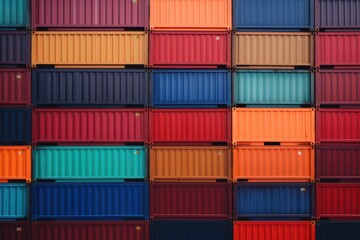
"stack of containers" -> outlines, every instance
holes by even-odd
[[[353,240],[358,238],[358,230],[360,226],[360,210],[359,206],[360,198],[360,109],[360,10],[360,0],[349,1],[331,0],[333,1],[316,0],[315,26],[316,30],[316,105],[317,109],[316,116],[316,140],[317,144],[316,157],[316,168],[317,190],[316,197],[317,239],[322,240],[330,240],[342,238]]]
[[[228,145],[231,141],[231,73],[230,69],[231,65],[231,0],[197,0],[150,0],[150,71],[150,96],[149,129],[150,157],[149,161],[150,191],[150,227],[152,240],[175,240],[186,239],[191,240],[232,239],[231,228],[232,209],[231,184],[231,152]]]
[[[286,0],[233,0],[233,7],[233,102],[234,106],[232,114],[233,163],[234,199],[234,225],[233,232],[235,240],[245,239],[249,240],[266,239],[276,240],[297,239],[315,240],[314,203],[315,159],[314,155],[315,129],[315,112],[312,108],[314,91],[313,72],[313,0],[290,1]]]
[[[75,1],[65,0],[32,0],[32,56],[33,78],[32,87],[34,108],[33,113],[33,168],[32,201],[33,239],[42,240],[53,238],[71,239],[76,235],[78,239],[98,239],[102,237],[143,240],[148,239],[148,190],[147,177],[148,99],[147,54],[148,2],[144,0],[139,1],[127,0],[96,0],[92,1],[82,0]]]

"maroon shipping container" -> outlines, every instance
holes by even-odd
[[[316,75],[316,104],[318,108],[322,105],[360,105],[360,70],[317,70]]]
[[[143,221],[134,221],[100,222],[93,221],[95,222],[35,222],[32,226],[32,235],[34,240],[149,240],[149,224]]]
[[[150,144],[171,144],[175,143],[192,144],[231,143],[231,111],[227,109],[150,109],[149,125],[150,131],[149,140]]]
[[[349,143],[360,143],[360,109],[328,109],[324,108],[320,109],[316,112],[316,138],[317,144],[324,143],[340,143],[344,142]]]
[[[31,106],[31,75],[29,70],[25,69],[0,69],[0,106],[11,106],[15,105],[22,106]]]
[[[335,183],[328,183],[324,184],[320,183],[321,184],[317,184],[316,191],[316,215],[317,219],[355,219],[360,220],[360,184],[352,183],[343,184]]]
[[[35,109],[33,112],[33,129],[32,133],[33,139],[33,143],[120,143],[146,143],[148,134],[148,113],[146,109]]]
[[[162,31],[160,32],[151,32],[150,37],[150,67],[159,68],[196,68],[203,67],[201,68],[231,67],[231,36],[230,32],[187,32],[183,31],[177,32],[170,32]]]
[[[31,233],[28,224],[25,222],[0,222],[0,239],[3,240],[30,240],[30,235]]]
[[[318,146],[316,152],[316,177],[318,181],[327,180],[338,180],[349,181],[360,180],[360,145],[338,145],[334,146]]]
[[[40,28],[122,28],[138,28],[147,29],[149,18],[148,0],[90,0],[50,0],[32,0],[32,25],[33,29]]]
[[[232,190],[231,183],[150,183],[150,219],[175,219],[179,220],[196,219],[232,219]]]

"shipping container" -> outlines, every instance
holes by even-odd
[[[315,152],[313,146],[235,146],[232,153],[233,157],[233,163],[232,167],[233,173],[233,181],[243,181],[245,180],[253,182],[253,181],[270,182],[315,182]]]
[[[317,222],[316,231],[316,239],[319,240],[337,240],[341,239],[352,240],[358,240],[359,238],[360,221],[319,221]]]
[[[296,240],[315,240],[315,222],[307,221],[235,221],[234,224],[234,231],[233,229],[234,240],[273,240],[287,240],[291,239]]]
[[[323,143],[360,143],[360,109],[327,109],[322,108],[317,110],[316,117],[316,140],[318,144]]]
[[[235,30],[256,29],[271,30],[275,29],[282,30],[313,30],[313,7],[314,3],[313,0],[296,0],[298,1],[280,0],[233,0],[233,25]]]
[[[24,67],[30,65],[30,34],[24,31],[0,31],[0,65],[3,65],[11,67]],[[14,1],[10,0],[8,1]]]
[[[231,102],[231,74],[230,70],[153,70],[151,73],[151,105],[155,107],[222,107],[230,106]]]
[[[194,1],[190,0],[150,0],[150,29],[153,30],[223,30],[231,30],[231,25],[232,11],[231,0],[217,0],[213,1],[203,0]]]
[[[355,219],[360,220],[360,184],[354,183],[321,183],[316,185],[316,219]]]
[[[76,182],[81,181],[117,181],[126,179],[143,180],[147,177],[147,149],[143,146],[62,146],[56,147],[52,146],[34,147],[33,156],[33,178],[36,180],[45,180],[68,181]]]
[[[201,219],[205,220],[218,219],[232,219],[232,191],[230,183],[150,183],[150,219],[165,219],[188,220]]]
[[[316,68],[326,67],[343,68],[356,67],[360,67],[360,32],[320,32],[315,35],[316,49]]]
[[[340,106],[353,105],[360,105],[360,70],[317,70],[316,75],[316,106],[319,107],[323,105],[336,105]]]
[[[98,220],[102,219],[106,220],[117,219],[143,219],[148,218],[148,207],[149,203],[148,196],[148,187],[146,183],[32,183],[32,219],[37,221],[42,220]]]
[[[18,221],[14,222],[13,221],[9,222],[0,222],[0,239],[7,240],[31,240],[30,236],[31,234],[31,230],[29,225],[25,222]]]
[[[40,143],[146,143],[148,139],[148,113],[146,109],[34,109],[33,114],[33,143],[37,144]]]
[[[146,68],[148,60],[148,38],[146,32],[103,31],[99,32],[93,31],[60,32],[52,31],[43,31],[32,33],[32,66],[36,67],[39,65],[48,65],[61,68],[72,67],[72,68],[79,67],[83,68],[108,67],[121,68],[133,65]]]
[[[316,30],[329,30],[360,29],[360,0],[315,0],[315,24]]]
[[[36,69],[33,73],[33,104],[39,105],[66,106],[102,105],[133,106],[148,106],[148,74],[146,70],[87,69]]]
[[[22,219],[27,217],[28,207],[28,189],[26,183],[0,183],[0,220],[9,219],[13,220],[16,219]]]
[[[224,67],[231,68],[231,35],[229,31],[217,32],[198,32],[194,31],[186,32],[185,31],[179,32],[168,32],[150,32],[150,38],[149,59],[151,68],[211,68]]]
[[[93,221],[89,222],[36,222],[32,224],[32,236],[33,240],[108,240],[149,240],[149,224],[144,221],[120,221],[114,222],[110,221],[104,222]]]
[[[175,143],[194,144],[231,143],[231,112],[227,109],[151,109],[149,115],[149,132],[149,140],[150,144],[171,144]]]
[[[265,67],[282,68],[280,69],[308,68],[313,65],[313,34],[308,32],[307,33],[275,32],[235,32],[233,40],[234,47],[233,51],[233,67],[247,67]]]
[[[355,180],[360,181],[360,145],[352,145],[344,144],[335,146],[329,145],[328,146],[324,145],[318,146],[316,152],[316,177],[318,181],[328,180],[343,181],[353,181]]]
[[[233,127],[232,131],[233,137],[233,145],[239,144],[252,143],[252,144],[272,142],[278,143],[291,144],[300,143],[313,144],[315,140],[315,113],[314,109],[286,108],[234,108],[233,111],[232,121]]]
[[[21,180],[28,182],[32,181],[31,180],[31,146],[10,146],[6,147],[4,146],[0,146],[0,182],[18,181]]]
[[[238,183],[235,185],[234,194],[234,206],[235,208],[234,217],[240,219],[259,219],[263,218],[272,219],[310,219],[314,213],[314,198],[315,188],[313,188],[311,183]]]
[[[31,78],[29,69],[0,69],[0,106],[31,106]]]
[[[171,147],[167,146],[152,146],[150,150],[149,169],[150,181],[177,181],[181,182],[190,181],[214,182],[223,180],[227,181],[231,181],[231,152],[228,147],[218,147],[214,146],[210,147],[202,146],[175,146]]]
[[[1,0],[0,7],[0,28],[25,28],[29,26],[30,14],[29,0]]]
[[[233,93],[235,106],[243,105],[252,106],[252,105],[257,106],[259,105],[266,106],[282,105],[295,106],[313,105],[314,101],[313,97],[314,95],[314,81],[313,74],[307,70],[235,70],[234,75]]]
[[[24,108],[0,108],[0,145],[23,144],[27,144],[31,142],[31,110]]]
[[[136,28],[147,29],[148,27],[149,15],[148,13],[149,9],[148,0],[94,0],[90,1],[86,0],[54,0],[50,1],[46,0],[32,0],[32,25],[33,29],[39,28],[60,29],[73,28],[103,28],[132,29]]]

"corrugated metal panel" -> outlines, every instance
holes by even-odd
[[[33,72],[33,103],[39,105],[128,105],[148,105],[148,74],[146,70],[113,70],[100,69],[102,70],[91,69],[83,70],[79,69],[75,70],[69,69],[38,69]]]
[[[32,27],[35,28],[41,27],[58,28],[72,28],[76,27],[83,28],[99,28],[103,27],[108,28],[112,27],[119,28],[133,28],[137,27],[142,28],[147,28],[149,19],[148,10],[148,0],[95,0],[90,1],[86,0],[54,0],[50,1],[46,0],[32,0]]]
[[[231,153],[227,147],[190,147],[186,146],[172,147],[164,146],[166,147],[153,146],[150,150],[149,171],[150,177],[150,181],[214,181],[222,179],[230,180],[231,176]]]
[[[360,221],[319,221],[317,222],[316,233],[316,239],[319,240],[337,240],[341,239],[352,240],[358,240],[359,237]]]
[[[120,143],[129,142],[142,143],[147,142],[148,128],[148,113],[146,109],[35,109],[33,113],[33,142],[36,143]]]
[[[191,30],[195,29],[200,30],[231,30],[232,7],[231,0],[218,0],[214,1],[200,0],[196,1],[188,0],[150,0],[150,29],[155,30]]]
[[[316,66],[332,66],[341,67],[360,66],[360,32],[336,32],[328,33],[320,32],[315,35],[316,47]]]
[[[22,105],[31,106],[31,88],[30,71],[26,69],[0,69],[0,105]]]
[[[312,185],[309,183],[237,183],[234,194],[235,198],[235,217],[242,218],[246,217],[253,218],[285,218],[289,219],[296,218],[311,218],[314,210],[312,199],[314,199]]]
[[[8,147],[0,146],[0,182],[4,181],[6,182],[10,180],[24,180],[30,183],[31,179],[31,146],[10,146]]]
[[[150,186],[150,219],[186,219],[190,220],[197,219],[204,219],[208,220],[213,219],[227,219],[232,217],[232,213],[231,184],[225,183],[152,183]]]
[[[235,181],[239,180],[258,181],[278,181],[285,182],[296,181],[307,182],[315,180],[315,155],[313,147],[309,146],[259,146],[261,147],[253,146],[242,147],[238,146],[233,149],[233,180]]]
[[[312,33],[306,33],[264,32],[235,32],[233,42],[234,45],[233,60],[234,67],[258,66],[269,67],[293,68],[296,67],[309,67],[313,65],[313,38]]]
[[[233,0],[233,25],[236,30],[243,29],[293,29],[297,30],[304,29],[309,29],[313,28],[313,0],[299,0],[295,1],[281,0]]]
[[[234,74],[234,104],[257,105],[306,105],[313,104],[314,86],[314,82],[313,77],[310,71],[296,70],[236,70]]]
[[[88,181],[134,179],[144,179],[147,175],[147,152],[144,146],[137,147],[127,146],[97,146],[93,147],[87,146],[76,146],[66,147],[68,146],[50,147],[36,147],[33,152],[33,178],[39,180],[50,179],[60,181]]]
[[[12,31],[6,32],[0,31],[0,65],[30,65],[30,36],[27,32],[21,31]]]
[[[360,207],[359,203],[360,197],[360,184],[353,184],[351,183],[347,184],[331,183],[326,184],[317,184],[316,190],[316,217],[319,219],[355,219],[360,220]]]
[[[26,218],[28,209],[28,190],[26,184],[0,183],[0,219],[11,219]]]
[[[34,183],[32,186],[32,220],[51,219],[125,219],[148,218],[148,187],[146,183]]]
[[[360,109],[324,109],[318,109],[316,116],[316,139],[317,143],[339,143],[348,142],[346,143],[356,142],[356,143],[360,142]]]
[[[310,221],[234,221],[234,240],[239,240],[243,239],[250,240],[257,240],[261,239],[272,240],[290,240],[288,239],[297,240],[315,240],[315,223]]]
[[[180,107],[189,106],[193,107],[200,106],[208,106],[231,105],[231,73],[227,70],[153,70],[151,73],[152,105],[162,107],[169,106]]]
[[[329,104],[330,105],[360,105],[360,70],[321,70],[316,72],[316,104],[317,106]]]
[[[317,147],[316,154],[316,177],[319,181],[332,179],[333,180],[360,180],[360,146],[358,145],[353,146],[349,145],[345,145],[327,146],[322,145]]]
[[[29,240],[29,237],[31,233],[31,230],[29,226],[28,227],[26,222],[15,221],[17,222],[0,222],[0,239],[9,240]]]
[[[315,139],[315,113],[314,109],[268,108],[234,108],[233,113],[233,141],[234,145],[241,143],[257,143],[270,142],[293,143],[314,143]]]
[[[14,108],[10,109],[6,108],[2,108],[0,111],[0,144],[4,145],[15,144],[26,144],[31,142],[31,110],[23,108]]]
[[[86,32],[82,31],[74,32],[68,32],[45,31],[41,32],[34,32],[32,35],[32,64],[35,68],[38,65],[54,65],[72,67],[76,66],[78,67],[95,66],[122,67],[126,65],[142,65],[147,66],[148,58],[148,38],[146,32],[125,32],[118,31]]]
[[[149,126],[150,130],[149,141],[151,143],[191,143],[189,144],[200,143],[227,142],[231,142],[231,118],[229,110],[225,109],[161,109],[163,110],[155,109],[150,110]]]
[[[198,68],[202,67],[207,68],[215,68],[221,66],[231,67],[231,36],[230,32],[193,32],[151,32],[150,37],[150,67],[163,68]]]
[[[26,27],[29,25],[30,11],[29,4],[29,0],[1,0],[0,5],[0,27]]]

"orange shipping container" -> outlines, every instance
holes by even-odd
[[[10,180],[24,180],[30,183],[31,179],[31,146],[2,146],[0,149],[0,182],[7,182]]]
[[[35,68],[38,65],[54,65],[58,67],[103,67],[123,67],[127,65],[141,65],[146,67],[148,63],[148,36],[146,32],[112,32],[108,31],[100,32],[86,32],[82,31],[74,32],[57,32],[47,31],[45,32],[34,32],[32,35],[32,64]]]
[[[184,146],[171,146],[173,147],[153,146],[150,151],[150,181],[178,181],[182,182],[189,181],[198,181],[207,182],[219,180],[231,180],[231,150],[227,147],[206,147]]]
[[[258,181],[268,181],[275,182],[273,181],[290,182],[314,182],[315,178],[315,157],[314,148],[311,146],[238,146],[233,148],[233,181],[235,182],[239,180]]]
[[[232,0],[188,0],[150,0],[150,29],[155,30],[207,30],[205,31],[214,30],[231,30],[232,22],[232,9],[231,4]]]

